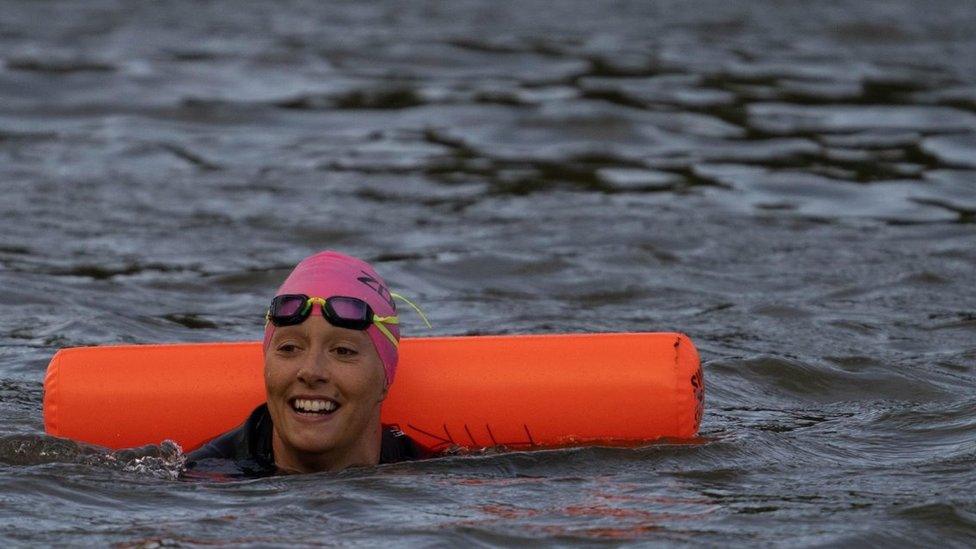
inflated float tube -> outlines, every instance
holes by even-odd
[[[702,413],[704,387],[697,350],[685,335],[674,333],[589,334],[406,338],[401,343],[398,374],[382,409],[382,423],[395,425],[428,450],[503,446],[513,449],[556,447],[586,444],[633,445],[665,437],[688,438],[696,436]],[[240,424],[265,398],[261,342],[178,344],[69,348],[58,351],[50,362],[45,379],[44,418],[47,433],[117,449],[174,440],[187,451]]]

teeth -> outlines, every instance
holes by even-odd
[[[336,403],[330,400],[322,400],[296,399],[293,407],[300,411],[309,412],[318,412],[320,411],[331,412],[337,409]]]

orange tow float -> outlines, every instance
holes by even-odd
[[[382,423],[397,426],[427,450],[503,446],[513,449],[547,448],[590,444],[633,445],[664,438],[693,438],[698,432],[705,396],[698,352],[688,337],[677,333],[586,334],[403,338],[397,377],[383,406]],[[265,398],[261,342],[90,347],[61,349],[52,359],[45,378],[44,412],[45,430],[50,434],[117,449],[174,440],[187,452],[241,423]]]

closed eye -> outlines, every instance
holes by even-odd
[[[358,353],[356,350],[351,348],[342,346],[334,347],[334,351],[337,355],[345,357],[351,357],[357,355]]]
[[[282,353],[289,354],[296,352],[298,350],[298,346],[292,343],[285,343],[278,346],[276,350]]]

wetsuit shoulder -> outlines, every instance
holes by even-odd
[[[206,460],[232,460],[240,471],[248,475],[270,474],[276,470],[274,463],[271,439],[273,426],[265,403],[254,410],[243,424],[214,438],[187,455],[187,469],[194,469]]]
[[[380,463],[382,464],[423,459],[432,457],[426,452],[409,437],[395,426],[384,426],[382,433]]]

